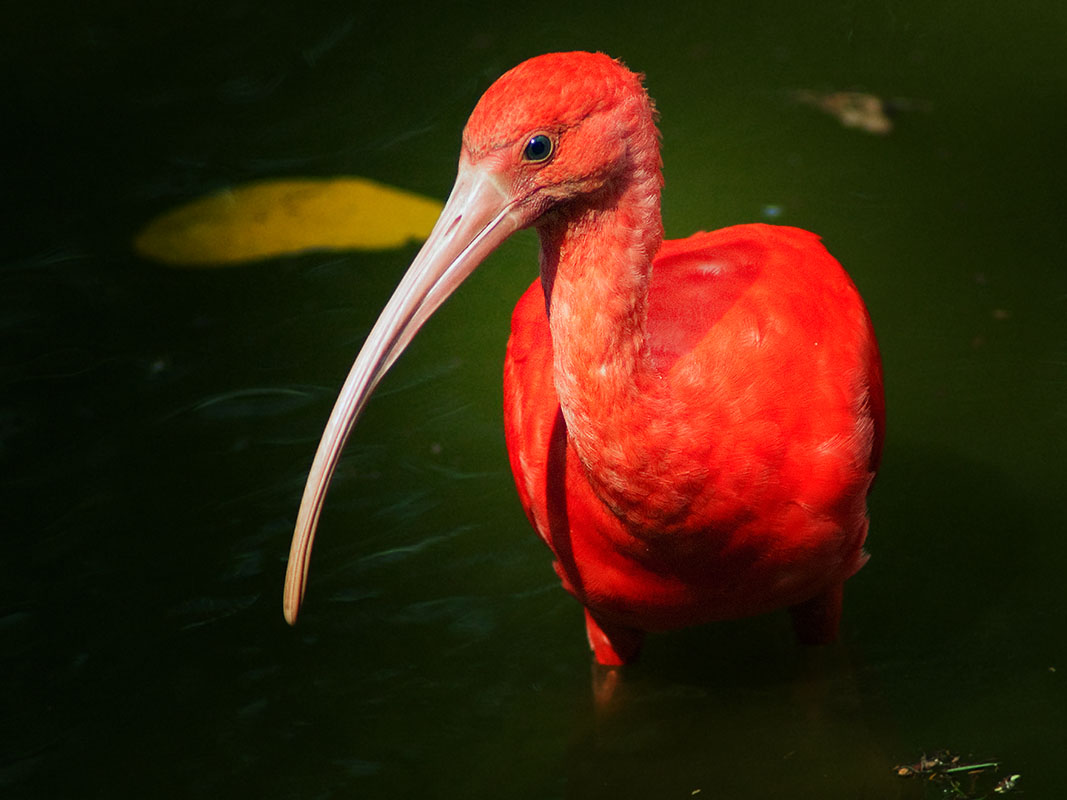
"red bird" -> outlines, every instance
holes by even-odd
[[[866,497],[878,465],[884,434],[883,383],[878,349],[868,312],[850,278],[812,232],[753,223],[663,242],[660,210],[661,166],[655,110],[639,76],[604,54],[562,53],[532,58],[506,73],[481,97],[464,131],[456,184],[432,233],[384,310],[356,360],[329,420],[307,483],[290,553],[285,596],[285,618],[294,623],[305,588],[309,555],[326,488],[342,446],[370,393],[422,324],[490,252],[516,230],[534,226],[540,235],[540,276],[515,306],[504,372],[505,435],[519,496],[533,526],[552,551],[563,586],[584,605],[589,642],[600,664],[619,664],[635,658],[645,633],[790,608],[801,641],[826,642],[837,636],[843,583],[865,563]]]

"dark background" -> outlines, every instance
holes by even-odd
[[[1067,745],[1064,452],[1067,441],[1067,235],[1063,219],[1067,13],[1060,2],[699,3],[466,5],[218,2],[112,3],[42,2],[5,10],[1,41],[6,232],[0,254],[0,462],[2,473],[0,792],[6,797],[694,797],[923,797],[924,786],[895,777],[892,766],[942,747],[1000,761],[1032,798],[1067,795],[1062,755]],[[871,505],[870,564],[848,584],[842,644],[814,654],[795,647],[784,614],[654,637],[626,678],[613,714],[594,713],[580,608],[560,588],[515,499],[500,430],[500,372],[511,304],[536,273],[536,237],[526,233],[500,249],[428,326],[383,384],[349,446],[326,507],[301,626],[285,627],[279,606],[289,535],[313,449],[347,367],[416,247],[381,253],[315,253],[226,270],[173,270],[136,258],[129,242],[152,216],[216,189],[264,178],[360,175],[443,199],[453,178],[461,127],[481,92],[503,71],[531,54],[563,49],[606,50],[644,73],[662,116],[667,235],[768,218],[820,232],[867,298],[883,346],[891,432]],[[872,92],[904,107],[889,136],[863,134],[791,98],[803,90]]]

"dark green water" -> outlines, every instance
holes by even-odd
[[[172,3],[164,11],[117,0],[88,6],[56,0],[5,11],[2,40],[7,229],[0,258],[2,524],[0,795],[10,797],[914,798],[938,794],[892,775],[892,766],[938,748],[1001,760],[1030,798],[1067,796],[1067,509],[1067,272],[1063,150],[1067,137],[1067,13],[1062,3],[788,3],[618,4],[609,16],[590,3],[494,5],[474,10],[359,4]],[[349,446],[323,518],[306,611],[296,630],[283,624],[279,600],[290,531],[314,447],[346,368],[415,248],[379,254],[311,254],[228,271],[171,271],[133,257],[128,241],[152,215],[219,187],[270,177],[358,174],[441,198],[451,185],[462,122],[492,78],[530,54],[559,49],[604,49],[644,73],[661,112],[667,185],[663,209],[668,235],[774,217],[821,233],[865,294],[883,345],[891,431],[871,506],[870,563],[848,586],[842,645],[808,654],[794,646],[783,614],[655,637],[626,677],[612,714],[594,714],[580,610],[557,583],[515,500],[500,430],[500,372],[510,307],[537,270],[533,233],[507,244],[431,322],[385,382]],[[797,90],[855,89],[912,101],[888,137],[863,134],[789,98]]]

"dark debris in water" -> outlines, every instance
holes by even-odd
[[[1015,791],[1021,776],[1017,774],[1000,775],[1001,763],[995,760],[978,760],[971,758],[965,759],[947,750],[939,750],[930,755],[923,754],[919,760],[912,764],[894,766],[894,771],[899,777],[924,779],[940,791],[939,797],[963,800],[984,800],[1004,795]]]

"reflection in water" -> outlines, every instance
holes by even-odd
[[[736,639],[747,634],[739,625],[724,633],[707,629],[700,633],[732,653],[732,661],[700,660],[702,646],[689,654],[696,658],[686,666],[630,669],[619,677],[611,703],[580,722],[569,752],[567,798],[695,797],[699,798],[744,797],[895,798],[901,790],[887,766],[893,746],[889,713],[880,706],[865,665],[845,645],[763,653],[758,643]]]

